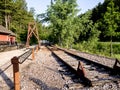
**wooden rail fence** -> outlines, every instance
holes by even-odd
[[[14,90],[20,90],[20,75],[19,68],[19,64],[22,64],[32,53],[32,60],[35,60],[35,51],[38,52],[38,48],[39,50],[38,46],[34,48],[33,48],[21,55],[22,56],[16,57],[16,56],[11,59],[11,62],[13,66],[13,70],[14,84]]]

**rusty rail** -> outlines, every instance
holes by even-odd
[[[79,61],[83,61],[87,63],[92,64],[96,66],[104,68],[106,70],[110,71],[112,75],[113,74],[116,74],[114,75],[118,74],[117,75],[120,74],[119,70],[120,72],[120,62],[117,58],[114,64],[113,62],[114,67],[113,65],[113,67],[111,66],[112,67],[106,66],[104,65],[98,62],[99,63],[90,60],[83,57],[81,57],[74,53],[67,50],[65,50],[61,48],[55,47],[55,49],[53,45],[50,49],[50,47],[47,48],[52,51],[52,54],[56,56],[56,58],[57,56],[59,60],[60,59],[63,63],[68,64],[68,65],[71,69],[72,71],[74,68],[75,67],[70,64],[69,65],[69,60],[67,63],[67,60],[62,60],[65,58],[61,59],[63,58],[59,57],[59,55],[56,55],[58,54],[53,51],[61,50],[68,54],[69,55],[73,57],[78,59]],[[78,63],[77,73],[81,78],[82,76],[81,80],[85,82],[83,83],[87,86],[93,86],[92,81],[85,76],[84,68],[82,66],[81,62]],[[75,68],[74,73],[76,70]]]
[[[59,49],[55,47],[55,48],[46,47],[52,52],[52,54],[56,57],[70,69],[70,71],[71,71],[75,74],[82,80],[82,84],[85,86],[89,86],[88,87],[92,86],[92,84],[91,80],[86,77],[85,75],[85,71],[83,67],[82,62],[78,61],[75,61],[79,63],[78,64],[77,68],[75,67],[73,67],[75,66],[66,61],[53,51]]]
[[[120,74],[120,62],[117,58],[116,60],[113,64],[113,66],[110,66],[112,67],[99,63],[101,62],[96,62],[88,59],[80,56],[68,50],[62,49],[64,48],[57,47],[56,48],[65,52],[68,54],[73,56],[83,61],[85,61],[92,64],[96,65],[100,67],[103,67],[108,70],[112,72],[112,74]],[[118,65],[119,63],[119,67]]]

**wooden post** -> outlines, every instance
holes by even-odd
[[[36,52],[38,52],[39,46],[36,46]]]
[[[20,90],[20,79],[19,68],[19,64],[18,57],[14,57],[11,59],[11,63],[13,64],[13,70],[14,82],[14,90]]]
[[[113,73],[115,74],[119,72],[120,70],[120,66],[119,68],[120,62],[118,59],[116,59],[115,64],[113,66]]]
[[[82,62],[79,61],[78,64],[77,73],[78,73],[80,77],[85,77],[85,72],[83,67]]]
[[[35,58],[34,53],[34,47],[32,50],[32,60],[36,59]]]

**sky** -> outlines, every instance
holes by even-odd
[[[44,13],[47,9],[47,6],[50,5],[50,1],[52,0],[26,0],[28,8],[28,11],[32,6],[35,10],[35,13],[38,14]],[[103,0],[77,0],[78,8],[79,9],[81,9],[79,13],[83,13],[87,11],[89,9],[91,9],[96,6],[99,2],[103,3],[105,1]]]

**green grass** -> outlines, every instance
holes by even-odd
[[[90,47],[86,45],[84,46],[84,44],[83,45],[79,43],[78,44],[74,45],[74,47],[73,48],[77,50],[79,50],[84,52],[87,52],[92,54],[100,55],[101,56],[109,57],[109,58],[118,58],[120,60],[120,42],[113,42],[113,56],[110,56],[110,42],[99,42],[96,44],[96,47],[95,47],[89,50],[89,48],[87,48],[87,47]],[[85,48],[86,47],[86,48]]]
[[[110,42],[97,42],[99,43],[110,44]],[[111,42],[114,44],[120,44],[120,42]]]
[[[120,54],[116,54],[112,57],[115,58],[116,58],[120,60]]]

